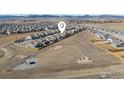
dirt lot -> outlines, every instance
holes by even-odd
[[[103,68],[103,70],[111,66],[119,65],[124,64],[120,61],[121,60],[117,58],[103,49],[98,47],[91,42],[91,37],[88,33],[84,32],[80,32],[80,33],[74,35],[70,37],[55,44],[53,45],[56,46],[63,46],[60,48],[51,50],[50,47],[54,46],[52,45],[41,50],[35,50],[17,47],[13,46],[15,45],[10,44],[6,45],[6,48],[11,52],[13,56],[11,56],[2,62],[0,58],[1,65],[0,69],[1,75],[0,73],[0,78],[83,78],[90,75],[96,75],[96,71],[100,74]],[[22,71],[14,71],[12,70],[14,66],[15,66],[21,61],[23,57],[31,55],[33,52],[36,53],[35,57],[40,65],[36,68],[31,69]],[[90,58],[93,62],[94,63],[82,64],[78,64],[77,61],[80,57],[84,56],[84,55]],[[101,70],[97,69],[100,68]],[[89,72],[88,73],[88,74],[85,73]],[[13,52],[12,50],[13,48]]]
[[[1,49],[0,51],[0,58],[2,58],[4,54],[4,53]]]

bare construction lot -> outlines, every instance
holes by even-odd
[[[86,32],[80,32],[59,42],[51,45],[50,46],[40,50],[37,50],[19,47],[16,46],[11,43],[8,43],[4,45],[4,49],[5,47],[9,53],[9,54],[4,53],[4,55],[1,59],[0,57],[0,78],[103,78],[101,77],[105,78],[106,73],[103,73],[104,72],[108,72],[107,73],[111,75],[108,77],[112,78],[116,78],[113,74],[114,72],[114,75],[118,75],[118,73],[117,74],[115,73],[116,71],[122,71],[120,73],[124,73],[123,70],[123,62],[121,62],[119,58],[116,57],[104,49],[98,47],[93,43],[91,41],[92,36]],[[13,70],[13,68],[26,58],[31,57],[29,56],[33,56],[37,61],[38,66],[34,68],[30,69],[22,70]],[[90,63],[89,61],[85,62],[81,61],[84,56],[88,57],[88,60],[92,60]],[[11,55],[5,58],[3,57],[7,55]],[[78,64],[78,60],[82,62]],[[114,69],[115,68],[119,68],[118,70]],[[5,52],[6,51],[1,50],[1,51]],[[121,69],[119,67],[117,66],[121,66]],[[111,72],[112,73],[108,73],[109,72]]]

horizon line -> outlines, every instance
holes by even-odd
[[[105,15],[118,16],[124,16],[124,14],[34,14],[36,13],[32,14],[34,13],[30,14],[18,14],[14,13],[16,14],[0,14],[0,15],[4,15],[2,16],[7,15],[9,16],[10,15],[22,16],[35,15],[43,15],[41,16],[46,15],[59,16],[83,16],[87,15],[92,16],[98,16]]]

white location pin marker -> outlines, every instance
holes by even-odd
[[[64,32],[66,27],[66,23],[62,21],[58,23],[58,27],[61,33],[63,33]]]

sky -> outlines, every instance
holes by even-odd
[[[70,14],[78,15],[87,14],[109,14],[124,15],[124,1],[122,0],[0,0],[0,14]]]

